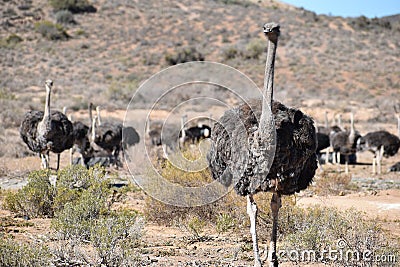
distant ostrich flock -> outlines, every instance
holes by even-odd
[[[380,130],[367,133],[363,136],[355,129],[353,112],[350,115],[350,130],[343,129],[340,120],[337,125],[329,127],[328,125],[327,112],[325,114],[325,126],[317,127],[317,136],[318,142],[317,151],[318,157],[320,162],[338,164],[345,163],[345,172],[349,173],[348,166],[349,163],[355,164],[357,161],[356,152],[369,151],[374,154],[372,162],[372,173],[374,174],[382,172],[382,158],[396,155],[400,147],[400,119],[398,119],[398,136],[392,134],[385,130]],[[398,163],[389,168],[389,171],[400,171],[397,167],[400,163]],[[321,153],[324,149],[326,153]]]
[[[97,115],[92,118],[92,112],[93,106],[90,102],[89,109],[90,127],[79,121],[71,122],[72,118],[65,115],[66,109],[65,107],[62,112],[51,110],[51,92],[53,83],[50,79],[45,82],[46,94],[45,108],[44,112],[40,111],[28,111],[23,118],[19,131],[22,139],[31,151],[38,153],[42,161],[42,168],[49,169],[49,152],[57,153],[57,170],[59,169],[60,155],[64,150],[70,150],[70,162],[88,167],[98,164],[105,166],[113,165],[122,167],[122,163],[119,156],[121,149],[137,144],[140,138],[136,130],[131,127],[125,127],[120,123],[101,123],[100,107],[96,107]],[[80,157],[74,161],[73,156],[75,151],[79,153]]]
[[[100,106],[96,106],[96,116],[92,116],[93,106],[92,102],[88,104],[89,121],[88,125],[80,121],[72,121],[72,114],[67,118],[66,113],[67,109],[64,107],[63,112],[51,110],[51,92],[53,83],[50,79],[45,82],[46,94],[45,111],[29,111],[25,114],[19,129],[21,137],[31,151],[38,153],[42,161],[42,168],[49,169],[49,152],[57,153],[57,170],[59,169],[60,159],[60,154],[66,150],[70,150],[70,164],[80,164],[84,166],[89,167],[99,164],[103,166],[107,166],[114,165],[118,167],[123,166],[120,157],[120,152],[124,153],[127,148],[140,142],[140,137],[136,130],[132,127],[125,127],[120,123],[103,122],[101,117]],[[210,138],[211,129],[208,125],[200,124],[187,128],[186,122],[184,122],[179,133],[179,145],[187,145],[194,144],[205,138]],[[146,133],[150,138],[152,146],[161,146],[162,124],[155,123],[151,126],[149,121]],[[73,159],[74,152],[79,152],[79,158]]]

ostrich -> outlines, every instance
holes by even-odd
[[[60,155],[64,150],[69,149],[73,146],[73,128],[72,124],[62,112],[50,110],[50,104],[51,90],[54,83],[50,80],[45,81],[46,95],[45,107],[44,112],[40,111],[30,111],[26,113],[19,129],[21,138],[33,152],[38,152],[42,160],[42,167],[46,169],[49,168],[49,153],[50,151],[57,154],[57,170],[59,169]]]
[[[80,161],[81,165],[85,166],[85,159],[90,158],[91,153],[91,149],[89,140],[88,136],[89,132],[89,127],[83,123],[79,121],[75,121],[71,124],[73,124],[74,145],[71,149],[71,161],[73,157],[73,152],[77,150],[80,155]]]
[[[115,160],[117,166],[121,164],[119,160],[119,153],[121,149],[122,143],[122,131],[123,129],[122,124],[101,123],[101,119],[99,119],[100,112],[100,108],[98,106],[96,109],[98,115],[93,118],[92,123],[90,137],[90,142],[93,149],[99,151],[103,150],[110,155],[114,156]]]
[[[375,154],[373,161],[373,173],[375,174],[376,170],[375,169],[375,161],[377,164],[378,170],[378,174],[382,173],[381,172],[381,164],[382,156],[388,157],[393,156],[398,152],[400,145],[400,139],[396,136],[386,131],[377,131],[368,133],[364,136],[360,137],[357,141],[357,149],[361,151],[369,150],[371,152]]]
[[[316,145],[315,129],[313,120],[297,109],[289,108],[278,102],[273,100],[273,82],[275,54],[281,27],[275,23],[266,23],[264,27],[264,32],[268,40],[268,48],[265,73],[263,99],[251,101],[225,112],[219,121],[214,124],[211,136],[211,147],[207,157],[212,177],[225,185],[229,185],[234,181],[234,188],[239,195],[247,197],[247,212],[251,221],[250,231],[252,236],[255,261],[255,266],[262,266],[258,246],[256,229],[257,207],[253,195],[261,191],[272,192],[271,207],[273,219],[273,224],[270,247],[268,258],[271,266],[278,266],[276,251],[278,212],[281,205],[281,195],[290,195],[306,188],[311,182],[317,168]],[[276,132],[276,141],[272,137],[273,124],[275,124]],[[271,147],[276,146],[275,155],[270,157]],[[249,155],[244,165],[243,155]],[[268,114],[271,106],[273,118]],[[267,165],[271,165],[269,172]]]
[[[138,133],[133,127],[129,126],[127,127],[123,127],[122,130],[122,148],[123,158],[130,160],[129,155],[125,153],[125,150],[129,147],[133,146],[139,143],[140,141],[140,137]]]
[[[185,130],[186,134],[186,136],[190,139],[192,144],[206,138],[209,138],[211,133],[211,128],[207,125],[203,124],[199,124],[199,125],[191,127]]]
[[[391,172],[400,172],[400,162],[398,162],[396,163],[390,167],[388,171]]]
[[[350,132],[344,131],[335,132],[331,134],[330,139],[331,145],[335,154],[334,157],[337,155],[337,164],[340,164],[341,161],[339,156],[344,155],[345,159],[345,172],[347,175],[349,171],[348,168],[350,157],[356,153],[357,141],[361,136],[359,132],[355,130],[354,123],[354,116],[351,112],[351,123]]]
[[[211,132],[211,128],[207,125],[200,123],[196,126],[193,126],[188,128],[186,127],[187,115],[183,115],[181,118],[181,130],[179,134],[179,143],[181,147],[186,143],[189,142],[192,144],[198,142],[203,139],[211,137],[210,136]]]
[[[321,161],[322,155],[321,151],[329,147],[330,147],[330,142],[329,135],[328,135],[324,133],[317,132],[316,134],[317,142],[317,148],[316,150],[317,154],[319,163]],[[327,163],[329,159],[329,151],[327,151],[326,154],[325,163]]]

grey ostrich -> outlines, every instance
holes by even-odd
[[[278,38],[280,34],[280,26],[275,23],[266,23],[264,27],[264,32],[268,40],[268,49],[264,82],[263,99],[249,102],[227,111],[214,125],[211,135],[211,147],[207,155],[212,177],[225,185],[233,184],[235,190],[239,195],[247,197],[247,212],[251,221],[250,231],[252,236],[255,261],[254,267],[262,266],[258,247],[256,227],[257,209],[253,196],[260,191],[272,192],[271,207],[273,219],[273,224],[270,247],[268,258],[271,266],[278,266],[276,251],[278,214],[281,203],[281,195],[290,195],[306,188],[311,182],[317,168],[315,127],[312,119],[296,109],[287,107],[277,101],[273,101],[273,90],[274,64]],[[273,124],[275,124],[276,134],[276,139],[273,138]],[[271,156],[271,147],[275,147],[275,155]],[[270,116],[270,106],[272,111],[272,116]]]
[[[336,132],[331,133],[330,138],[331,145],[335,154],[334,157],[337,155],[337,164],[340,164],[340,156],[344,154],[345,160],[345,173],[348,174],[348,167],[350,156],[355,155],[357,148],[357,141],[361,136],[358,131],[356,131],[354,124],[354,116],[351,112],[350,127],[350,132],[346,131],[342,131]]]
[[[100,118],[100,107],[96,107],[97,115],[93,118],[89,140],[92,148],[98,153],[105,152],[109,155],[111,155],[114,157],[116,165],[118,166],[122,165],[119,159],[119,153],[121,149],[122,145],[122,134],[123,126],[119,123],[115,124],[109,123],[102,123]]]
[[[60,155],[64,150],[70,149],[73,145],[74,140],[73,137],[73,128],[72,124],[62,112],[50,110],[50,106],[51,90],[54,83],[50,80],[45,81],[46,95],[45,107],[44,112],[40,111],[28,111],[25,115],[19,129],[20,135],[22,139],[33,152],[39,153],[42,160],[42,167],[47,169],[49,166],[49,153],[50,151],[57,154],[57,170],[59,169]]]
[[[357,141],[357,149],[361,151],[365,151],[367,150],[375,154],[373,161],[373,173],[376,174],[375,164],[376,162],[378,170],[378,174],[382,173],[381,172],[381,166],[382,156],[388,157],[393,156],[398,152],[400,145],[400,138],[386,131],[377,131],[368,133],[364,136],[360,137]]]

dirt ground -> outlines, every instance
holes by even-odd
[[[150,266],[251,266],[253,257],[251,247],[251,237],[247,229],[242,229],[239,233],[229,232],[225,234],[217,234],[214,229],[207,229],[202,240],[193,240],[187,231],[178,227],[169,227],[157,225],[150,222],[146,222],[144,235],[142,239],[142,245],[139,252],[143,265]],[[341,210],[352,208],[365,212],[370,218],[378,219],[384,229],[391,233],[395,238],[400,239],[400,174],[387,172],[388,167],[394,163],[400,161],[400,155],[383,160],[382,175],[371,175],[372,166],[370,164],[373,155],[368,152],[358,153],[358,165],[350,166],[350,173],[352,188],[333,195],[317,194],[310,189],[297,195],[297,205],[305,207],[316,205],[339,208]],[[29,171],[41,168],[39,157],[26,157],[21,159],[11,158],[0,158],[0,188],[5,189],[18,189],[26,183],[26,175]],[[13,223],[0,229],[1,231],[9,233],[23,241],[29,241],[48,238],[48,231],[51,219],[33,219],[28,221],[29,226],[23,226]],[[139,211],[145,210],[145,195],[141,192],[128,195],[122,204]],[[0,209],[0,221],[8,220],[24,222],[24,219],[16,218],[8,211]],[[323,170],[318,170],[315,180],[317,184],[323,171],[333,173],[338,171],[337,166],[331,165],[323,165]],[[61,158],[61,166],[68,166],[69,156],[65,152]],[[120,117],[124,114],[121,110],[116,113],[105,113],[104,117],[112,115]],[[119,169],[120,176],[129,175],[128,169]],[[267,256],[262,252],[269,245],[261,243],[262,257]],[[280,266],[299,266],[294,263],[284,263]],[[54,154],[51,158],[51,166],[55,165],[55,157]],[[323,266],[316,264],[308,265],[304,263],[300,266]],[[344,175],[344,166],[341,166],[340,175]],[[367,128],[360,125],[361,131],[365,132]],[[76,113],[74,117],[79,118],[80,114]]]

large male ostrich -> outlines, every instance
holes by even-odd
[[[268,48],[265,73],[263,99],[243,104],[233,109],[226,111],[219,121],[214,124],[211,135],[211,147],[207,157],[213,178],[226,185],[233,183],[237,193],[242,196],[247,196],[247,211],[250,218],[255,262],[255,266],[262,266],[258,246],[256,228],[257,207],[253,195],[261,191],[272,192],[271,206],[273,222],[269,255],[270,266],[278,266],[276,251],[278,212],[281,205],[281,195],[290,195],[306,188],[311,182],[317,168],[316,145],[315,129],[311,118],[305,115],[299,110],[287,107],[280,103],[272,100],[273,96],[274,61],[280,29],[279,25],[275,23],[266,23],[264,27],[264,32],[268,40]],[[274,122],[276,131],[276,140],[274,140],[272,131]],[[272,146],[276,146],[275,155],[270,156]],[[268,114],[271,106],[273,117]]]
[[[50,104],[51,90],[54,83],[50,80],[45,81],[46,95],[45,107],[44,112],[40,111],[30,111],[26,113],[19,129],[21,138],[28,146],[31,151],[39,153],[42,160],[42,168],[49,168],[49,151],[53,152],[57,154],[57,170],[59,169],[60,153],[67,149],[70,149],[73,145],[74,140],[73,137],[73,128],[72,124],[62,112],[50,110]]]
[[[398,152],[400,145],[400,138],[386,131],[376,131],[368,133],[364,136],[360,137],[357,142],[357,149],[361,151],[368,150],[375,154],[373,161],[373,172],[375,175],[375,163],[377,163],[378,170],[378,174],[382,173],[381,172],[381,164],[382,156],[388,157],[393,156]]]

